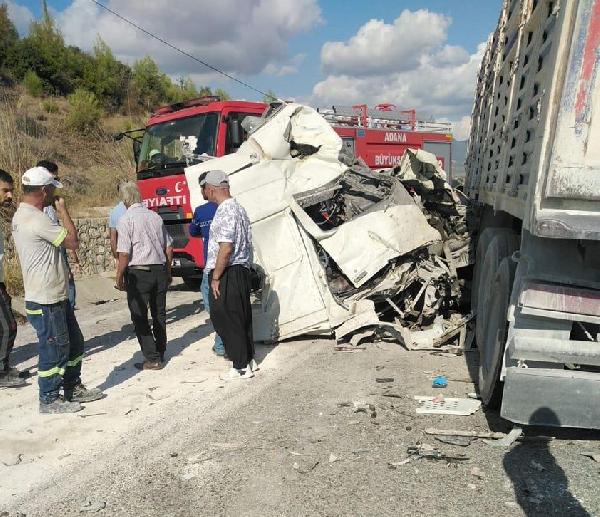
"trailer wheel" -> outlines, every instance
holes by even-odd
[[[476,316],[476,342],[478,346],[484,339],[488,317],[486,311],[487,299],[492,295],[492,283],[501,263],[505,258],[510,257],[518,247],[518,237],[513,231],[503,228],[490,228],[485,230],[482,234],[489,243],[486,248],[483,261],[480,262],[479,278],[477,279]],[[478,247],[478,260],[479,258],[479,245]]]
[[[483,230],[479,236],[477,244],[475,263],[471,288],[471,307],[472,311],[477,311],[477,304],[479,292],[479,287],[484,266],[485,254],[491,242],[495,236],[501,233],[513,234],[512,230],[505,228],[495,228],[491,227]]]
[[[491,284],[491,293],[486,299],[484,311],[486,318],[485,334],[479,345],[479,392],[484,405],[493,409],[499,407],[502,397],[503,385],[500,381],[500,374],[502,367],[508,329],[507,314],[517,264],[508,256],[502,260]]]

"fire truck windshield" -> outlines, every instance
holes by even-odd
[[[176,119],[150,126],[145,133],[140,150],[138,164],[138,172],[164,169],[175,166],[195,163],[201,160],[200,156],[204,154],[213,156],[215,152],[219,114],[214,112]]]

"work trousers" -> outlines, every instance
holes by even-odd
[[[143,355],[147,361],[158,362],[163,360],[167,342],[166,323],[166,294],[168,287],[167,269],[164,265],[141,266],[146,270],[128,268],[126,282],[127,297],[132,321]],[[152,327],[150,327],[148,316],[148,308],[149,306],[152,319]]]
[[[11,299],[6,290],[5,285],[0,283],[0,373],[7,371],[9,368],[9,356],[14,344],[17,332],[17,325],[11,307]]]
[[[252,313],[250,299],[250,290],[251,286],[249,269],[240,265],[234,265],[226,268],[219,280],[220,294],[216,299],[211,288],[209,294],[211,320],[216,331],[222,338],[228,357],[232,360],[234,368],[241,369],[246,367],[255,354],[252,327]],[[208,278],[212,281],[212,271]]]
[[[81,367],[84,350],[84,339],[70,303],[66,300],[50,305],[44,305],[33,302],[26,301],[26,313],[29,321],[36,331],[39,345],[38,382],[40,394],[40,403],[49,404],[58,398],[61,384],[65,390],[70,390],[80,383]]]

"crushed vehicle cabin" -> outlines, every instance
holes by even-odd
[[[363,163],[345,154],[341,139],[322,116],[310,107],[294,104],[283,104],[258,123],[236,153],[188,167],[185,172],[193,206],[203,203],[197,178],[208,170],[219,169],[228,174],[232,193],[247,210],[252,226],[255,269],[261,281],[253,302],[254,334],[257,341],[271,342],[302,335],[336,335],[337,339],[355,344],[379,332],[415,348],[429,331],[426,345],[431,346],[464,320],[459,313],[460,286],[455,269],[466,264],[469,246],[462,201],[449,186],[435,156],[422,150],[408,152],[400,165],[387,171],[373,172]]]

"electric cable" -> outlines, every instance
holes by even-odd
[[[96,0],[89,0],[93,3],[140,31],[165,45],[178,52],[212,70],[236,82],[241,85],[250,89],[268,98],[272,98],[271,95],[234,76],[200,59],[165,40],[118,13],[107,6]]]

